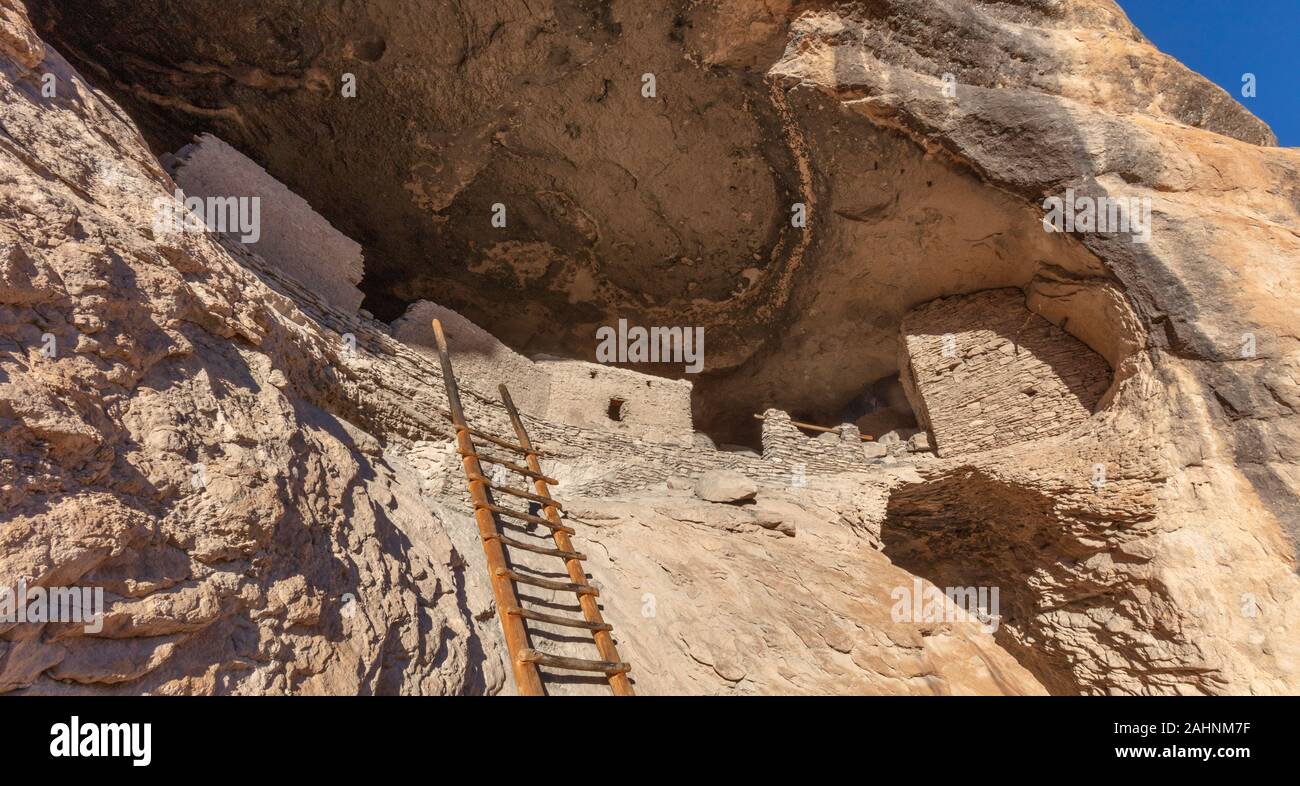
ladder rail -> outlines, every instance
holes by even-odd
[[[611,632],[613,627],[604,621],[596,597],[601,593],[587,581],[583,563],[585,555],[576,551],[570,536],[575,531],[561,522],[561,504],[550,495],[549,486],[559,482],[541,471],[540,456],[546,455],[534,447],[506,386],[499,385],[502,401],[516,434],[517,443],[470,428],[466,419],[451,361],[446,337],[439,319],[433,325],[456,441],[488,567],[489,575],[519,695],[546,695],[540,667],[603,673],[614,695],[634,695],[628,673],[632,666],[620,660]],[[526,620],[585,629],[590,633],[601,660],[574,658],[540,652],[532,647]],[[517,592],[520,584],[576,594],[582,620],[525,609]],[[510,564],[507,546],[563,560],[570,582],[564,582],[518,573]],[[556,549],[510,539],[500,529],[516,525],[500,518],[504,516],[549,528]],[[532,480],[535,493],[495,484],[483,473],[483,462],[496,464]],[[540,504],[544,517],[497,505],[489,493],[495,489]],[[526,467],[477,450],[474,439],[523,455]]]
[[[462,459],[462,468],[468,480],[470,496],[474,503],[474,517],[478,526],[489,571],[490,580],[498,609],[521,606],[513,584],[503,572],[508,571],[507,560],[493,513],[484,506],[490,505],[483,472],[470,436],[452,367],[446,340],[440,321],[434,319],[433,326],[458,449]],[[537,662],[524,660],[523,653],[532,650],[527,630],[522,617],[508,614],[499,614],[518,693],[522,695],[545,695]]]
[[[527,451],[526,460],[537,494],[547,501],[542,503],[544,515],[555,525],[551,534],[559,550],[571,552],[576,550],[569,536],[569,529],[562,524],[558,509],[551,499],[547,482],[523,422],[506,386],[502,383],[498,388],[504,405],[516,433],[518,444]],[[621,660],[609,629],[600,611],[598,602],[593,594],[578,594],[578,600],[584,619],[597,627],[591,631],[597,649],[604,662],[626,666]],[[634,696],[627,669],[607,672],[606,676],[613,694],[620,696]],[[575,559],[564,559],[566,569],[574,585],[588,585],[582,561]]]

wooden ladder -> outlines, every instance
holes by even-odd
[[[596,599],[600,592],[587,582],[583,564],[586,555],[576,551],[570,537],[575,531],[561,522],[562,504],[551,497],[548,487],[559,482],[542,473],[539,457],[545,454],[533,447],[521,418],[504,383],[498,387],[517,438],[514,442],[469,427],[466,421],[450,359],[447,342],[439,319],[433,325],[457,444],[485,554],[496,603],[519,695],[545,695],[540,666],[548,669],[603,673],[614,695],[633,695],[628,664],[620,660],[612,635],[612,626],[604,622]],[[545,653],[531,647],[527,621],[590,631],[600,660],[565,657]],[[548,613],[523,606],[517,591],[518,584],[575,594],[583,619]],[[555,581],[522,573],[511,566],[508,548],[562,559],[570,581]],[[550,531],[554,548],[506,536],[501,531],[512,526],[504,518],[544,527]],[[482,471],[482,462],[492,463],[533,482],[534,492],[512,487],[490,480]],[[515,497],[540,506],[543,517],[496,504],[493,494]],[[477,452],[475,439],[524,457],[525,466]]]

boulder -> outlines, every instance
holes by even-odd
[[[731,470],[711,470],[704,473],[695,481],[695,496],[707,501],[723,503],[736,503],[752,499],[756,494],[758,489],[756,483],[741,473]]]
[[[762,528],[779,532],[789,537],[794,537],[796,533],[796,527],[794,522],[788,520],[781,512],[759,507],[749,512],[753,518],[753,523]]]
[[[878,442],[870,441],[872,442],[863,442],[862,447],[864,457],[868,459],[876,459],[885,457],[888,453],[888,445]]]

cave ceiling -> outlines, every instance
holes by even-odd
[[[101,85],[127,106],[157,155],[179,149],[195,134],[211,131],[254,159],[365,248],[365,307],[385,322],[393,320],[422,298],[455,308],[521,352],[593,359],[596,328],[625,319],[634,324],[705,327],[706,371],[695,379],[697,425],[723,438],[742,439],[752,428],[750,414],[774,405],[808,418],[831,419],[868,384],[897,372],[896,327],[908,308],[943,294],[1025,284],[1041,265],[1090,270],[1090,256],[1041,230],[1032,209],[950,161],[934,157],[898,132],[880,127],[814,87],[769,72],[787,46],[785,26],[732,18],[715,5],[584,2],[258,2],[32,2],[36,24]],[[807,227],[793,226],[795,205],[807,211]],[[355,75],[355,97],[344,95],[346,75]],[[681,377],[680,367],[642,369]]]

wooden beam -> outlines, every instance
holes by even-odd
[[[825,433],[840,433],[840,429],[815,425],[793,420],[790,420],[791,424],[796,427],[802,429]],[[860,434],[861,441],[873,441],[874,437],[870,435]],[[756,420],[765,421],[765,417],[760,414],[754,414],[753,416]]]

